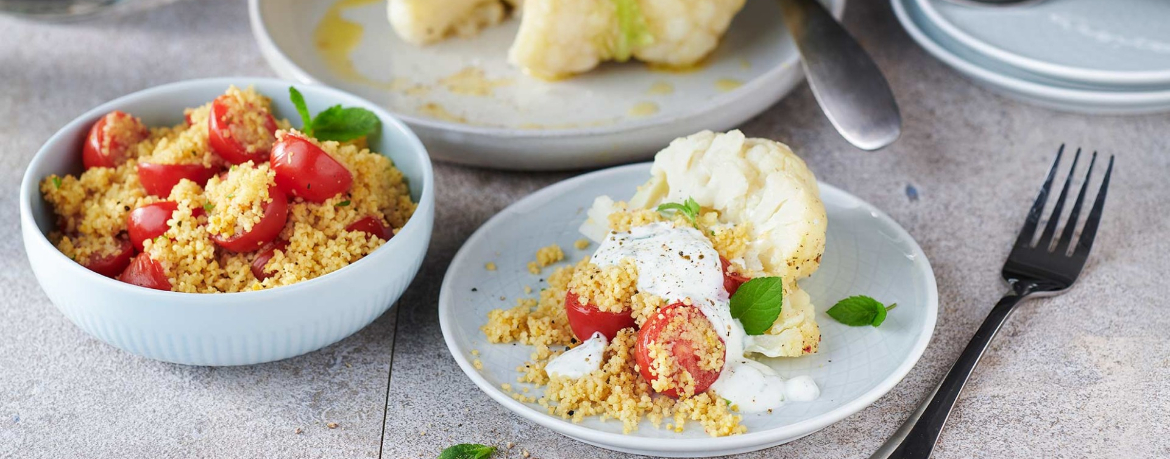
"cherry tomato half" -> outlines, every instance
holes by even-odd
[[[221,247],[234,252],[249,252],[257,250],[277,237],[283,228],[287,220],[288,208],[287,196],[276,186],[270,186],[269,193],[271,200],[263,206],[264,213],[260,220],[249,231],[229,237],[225,237],[221,235],[211,235],[212,241]]]
[[[729,296],[734,295],[740,286],[750,280],[750,278],[729,271],[730,263],[727,259],[720,257],[720,259],[724,276],[724,287]]]
[[[251,264],[251,270],[254,276],[260,280],[264,280],[273,275],[263,269],[274,255],[276,250],[285,251],[289,245],[288,241],[278,240],[265,245],[258,253]]]
[[[308,201],[320,203],[339,194],[349,190],[352,184],[352,174],[340,163],[323,150],[303,137],[289,134],[282,137],[272,148],[270,162],[275,174],[276,183],[289,195],[303,198]]]
[[[606,312],[599,310],[594,304],[581,304],[579,295],[569,291],[566,296],[565,303],[566,313],[570,327],[577,338],[582,341],[589,339],[596,332],[601,332],[607,339],[612,340],[621,329],[636,326],[635,320],[629,311],[615,312]]]
[[[124,239],[117,239],[118,248],[113,254],[102,256],[96,255],[91,255],[82,265],[88,269],[104,276],[113,278],[123,271],[130,263],[134,253],[132,243]]]
[[[267,158],[277,129],[277,124],[271,114],[259,107],[237,106],[229,96],[223,95],[213,101],[208,123],[209,129],[209,145],[217,155],[232,164],[241,164],[248,161],[259,163]],[[264,133],[259,133],[246,127],[243,120],[250,110],[257,111],[264,117]]]
[[[153,289],[169,291],[172,287],[161,264],[154,260],[146,253],[139,253],[117,279],[123,282],[142,287]]]
[[[113,111],[100,118],[91,128],[83,148],[82,157],[85,169],[97,167],[115,167],[126,160],[126,153],[130,146],[145,139],[149,136],[149,130],[136,118],[126,113],[119,111]]]
[[[157,238],[166,232],[169,228],[168,222],[177,208],[177,203],[168,201],[162,201],[135,208],[128,216],[128,230],[130,241],[138,252],[143,251],[143,244],[145,240]]]
[[[137,172],[142,186],[149,194],[164,198],[168,197],[173,187],[183,179],[190,180],[204,187],[208,180],[216,174],[218,168],[206,167],[201,164],[159,164],[142,162],[137,165]]]
[[[686,327],[694,327],[711,326],[708,320],[697,307],[686,305],[682,303],[674,303],[661,309],[646,322],[638,332],[635,348],[635,359],[641,375],[648,381],[653,382],[658,378],[657,370],[651,367],[652,360],[649,356],[649,348],[651,344],[658,343],[664,344],[680,367],[689,373],[694,380],[694,394],[705,392],[718,378],[722,369],[706,370],[700,367],[697,352],[704,343],[695,343],[687,339],[675,336],[665,336],[667,327],[672,321],[682,321]],[[679,398],[677,387],[671,387],[659,393],[674,398]]]
[[[393,235],[392,231],[386,226],[382,224],[381,219],[371,216],[367,216],[352,223],[346,227],[346,231],[362,231],[384,240],[389,240]]]

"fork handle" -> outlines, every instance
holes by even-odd
[[[968,379],[995,335],[1019,303],[1028,297],[1031,289],[1027,286],[1015,285],[1013,291],[1002,298],[993,308],[990,313],[934,392],[923,401],[918,408],[883,446],[872,455],[870,459],[925,459],[929,457],[945,423],[959,395]]]

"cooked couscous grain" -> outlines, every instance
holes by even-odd
[[[600,267],[586,259],[579,262],[570,281],[569,290],[579,298],[579,303],[583,305],[588,304],[596,306],[602,312],[617,312],[626,311],[631,308],[631,298],[637,291],[637,269],[632,259],[624,259],[619,264],[605,267]]]
[[[141,242],[143,251],[165,271],[171,290],[192,293],[236,292],[276,287],[314,278],[341,268],[373,252],[386,241],[364,231],[347,229],[360,220],[372,218],[386,228],[388,237],[400,231],[415,211],[404,176],[387,157],[364,149],[364,140],[346,143],[309,141],[343,166],[352,176],[351,188],[320,203],[289,197],[286,223],[273,229],[282,245],[261,268],[267,277],[258,280],[251,265],[259,252],[235,253],[218,246],[214,238],[226,239],[248,232],[261,221],[266,205],[272,202],[276,173],[267,162],[248,162],[227,168],[208,141],[210,103],[185,111],[186,122],[176,126],[150,129],[149,135],[127,148],[126,157],[115,167],[91,167],[78,176],[49,176],[41,184],[42,194],[58,216],[58,229],[49,237],[64,254],[83,264],[93,258],[111,255],[127,244],[127,216],[137,208],[163,200],[176,204],[163,234]],[[231,129],[251,152],[270,147],[291,132],[287,120],[276,120],[276,134],[268,130],[270,100],[251,89],[228,88],[226,96],[234,105],[227,118],[243,123]],[[170,196],[148,196],[139,179],[138,165],[144,162],[168,165],[198,164],[224,171],[208,179],[205,187],[184,178],[171,188]]]
[[[636,329],[624,328],[606,347],[601,369],[578,379],[558,377],[550,379],[544,368],[548,362],[579,342],[569,328],[564,306],[564,299],[579,269],[590,265],[587,258],[576,265],[558,268],[548,279],[548,288],[541,291],[539,300],[518,301],[516,308],[489,311],[487,323],[481,328],[490,343],[516,342],[534,346],[529,361],[517,367],[517,382],[546,386],[542,397],[528,397],[554,415],[580,423],[587,416],[599,416],[602,420],[615,419],[621,422],[626,433],[636,430],[639,422],[645,418],[658,427],[664,419],[671,418],[680,431],[687,420],[698,421],[710,435],[721,436],[742,433],[747,430],[740,423],[741,417],[731,412],[723,401],[706,392],[679,400],[655,394],[649,383],[639,376],[634,357]],[[638,305],[647,314],[663,305],[664,301],[652,295],[637,294],[627,297],[628,302]],[[636,272],[623,271],[627,274],[614,274],[631,282],[636,281]],[[523,394],[514,394],[513,398],[524,401]]]

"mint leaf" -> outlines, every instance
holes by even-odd
[[[351,202],[350,200],[344,200],[334,205],[337,207],[343,207],[348,206],[352,203]]]
[[[889,310],[894,308],[897,304],[893,304],[888,307],[871,297],[858,295],[843,299],[827,311],[828,315],[842,324],[853,326],[864,326],[868,325],[876,327],[883,323]]]
[[[290,98],[302,120],[303,124],[302,132],[311,137],[313,136],[313,131],[312,120],[308,110],[307,105],[302,94],[294,87],[290,86],[289,88]]]
[[[775,322],[781,310],[783,295],[783,283],[779,277],[761,277],[752,279],[741,285],[730,300],[730,308],[732,317],[740,321],[748,335],[760,335],[767,331]]]
[[[316,138],[320,140],[328,140],[344,142],[375,134],[380,128],[380,121],[374,113],[363,108],[351,107],[344,108],[340,105],[336,105],[317,114],[312,121]]]
[[[439,454],[438,459],[482,459],[489,458],[496,451],[495,447],[488,446],[477,444],[459,444],[447,448]]]
[[[61,178],[57,176],[53,176],[51,179],[56,189],[60,189],[60,188],[62,184],[62,180]]]
[[[659,205],[656,209],[656,211],[664,214],[669,211],[677,212],[683,214],[697,229],[697,219],[701,211],[701,207],[693,198],[689,198],[683,203],[664,203]]]

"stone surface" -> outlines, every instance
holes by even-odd
[[[350,457],[427,458],[454,442],[516,443],[503,457],[520,457],[523,450],[542,458],[627,457],[565,438],[513,416],[474,387],[446,352],[435,314],[439,283],[455,251],[477,226],[512,201],[571,174],[515,174],[436,165],[438,221],[427,263],[397,308],[355,336],[314,354],[268,365],[221,369],[179,367],[133,357],[84,335],[53,309],[33,278],[18,239],[17,188],[23,169],[41,142],[80,112],[116,96],[165,82],[205,76],[271,74],[252,43],[243,2],[187,1],[130,17],[67,26],[31,24],[0,18],[0,116],[0,220],[0,280],[0,457]],[[1060,142],[1117,155],[1117,170],[1099,240],[1080,284],[1062,296],[1030,303],[1010,320],[963,393],[934,457],[1170,457],[1170,391],[1170,343],[1164,337],[1170,321],[1161,302],[1170,292],[1162,277],[1170,270],[1170,183],[1163,177],[1170,169],[1165,132],[1170,116],[1108,117],[1059,113],[1006,99],[969,83],[919,49],[901,30],[885,2],[854,2],[845,20],[886,72],[904,111],[905,131],[894,147],[867,154],[847,146],[820,113],[809,91],[803,87],[742,128],[747,134],[783,140],[804,156],[818,176],[884,209],[919,241],[934,266],[940,291],[939,321],[930,348],[905,380],[872,406],[802,440],[744,457],[868,457],[944,373],[1004,288],[997,274],[1031,199]]]

